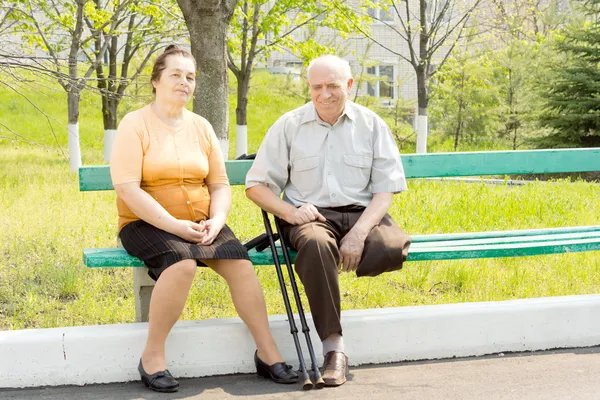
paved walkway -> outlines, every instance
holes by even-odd
[[[0,389],[0,399],[7,400],[43,399],[50,400],[88,400],[111,399],[128,400],[149,399],[230,399],[234,398],[263,399],[366,399],[441,400],[501,400],[539,399],[548,400],[600,400],[600,347],[532,353],[524,353],[462,359],[405,363],[358,367],[351,369],[350,381],[338,388],[327,388],[320,390],[302,391],[300,385],[278,385],[252,375],[235,375],[181,380],[181,389],[178,393],[169,395],[155,393],[146,389],[138,382],[124,384],[94,385],[82,387],[67,387],[12,390]]]

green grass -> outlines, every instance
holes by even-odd
[[[68,172],[68,164],[57,154],[39,149],[2,146],[0,154],[0,305],[0,329],[16,329],[129,322],[135,321],[131,271],[127,269],[86,269],[80,260],[83,247],[115,247],[116,223],[115,196],[113,192],[78,192],[77,176]],[[349,309],[494,300],[573,294],[597,293],[600,288],[600,259],[595,252],[522,258],[408,263],[404,270],[374,278],[357,279],[353,274],[341,275],[343,309]],[[541,182],[518,187],[472,183],[414,180],[409,182],[410,191],[396,197],[390,213],[410,234],[588,225],[600,223],[600,185],[583,182]],[[182,319],[196,319],[236,316],[225,283],[212,271],[200,269]],[[234,206],[228,222],[243,242],[261,233],[260,211],[245,198],[241,187],[234,187]],[[285,313],[273,267],[257,267],[271,315]]]
[[[59,148],[68,153],[67,140],[67,101],[66,93],[58,84],[50,82],[38,82],[39,86],[32,83],[18,83],[5,76],[0,76],[0,82],[4,79],[9,81],[13,87],[26,96],[29,101],[4,85],[0,84],[0,146],[8,144],[21,147],[30,142],[43,146],[51,147],[54,152],[60,153]],[[252,81],[249,99],[248,124],[250,130],[248,141],[248,152],[256,152],[269,127],[284,113],[304,104],[304,100],[291,94],[300,91],[298,84],[290,81],[286,78],[273,76],[265,72],[258,72]],[[86,165],[102,163],[103,135],[101,104],[99,95],[90,91],[84,91],[81,98],[80,109],[80,138],[82,153],[82,163]],[[132,86],[131,93],[136,93],[138,97],[125,96],[119,108],[119,117],[152,101],[150,86],[144,81],[140,82],[137,90]],[[230,141],[229,158],[235,158],[235,90],[234,79],[230,78],[231,95],[229,100],[230,106],[230,124],[229,129]],[[19,135],[19,138],[2,126],[4,125]],[[187,108],[192,109],[191,101]]]
[[[131,269],[86,269],[81,260],[82,248],[115,246],[117,222],[114,192],[78,192],[77,176],[68,172],[68,161],[62,156],[43,116],[6,87],[0,86],[0,122],[49,150],[0,137],[0,330],[132,322],[135,318]],[[350,309],[495,300],[573,294],[598,293],[600,288],[600,258],[596,252],[521,258],[408,263],[404,270],[374,278],[358,279],[349,273],[341,276],[342,309]],[[412,180],[409,184],[410,191],[395,197],[390,213],[409,234],[537,228],[600,224],[600,185],[578,181],[541,182],[517,187],[471,183]],[[284,80],[259,73],[252,84],[249,117],[249,152],[256,151],[268,127],[283,113],[303,103],[302,98],[288,95],[298,89]],[[213,271],[200,268],[182,318],[195,319],[236,316],[226,285]],[[81,111],[82,157],[85,165],[102,163],[102,130],[99,101],[96,95],[84,92]],[[66,100],[61,88],[45,84],[34,90],[22,87],[49,114],[60,146],[66,147]],[[228,222],[241,240],[245,241],[263,232],[259,209],[244,197],[242,188],[235,186],[232,212]],[[270,314],[285,314],[273,267],[258,267],[256,271],[262,283]],[[121,109],[122,113],[140,106],[143,100],[128,98]],[[448,140],[433,138],[430,149],[447,149]],[[3,129],[0,136],[11,137],[11,133]],[[231,137],[230,156],[236,152]],[[231,133],[235,129],[232,114]],[[407,145],[405,152],[414,151]]]

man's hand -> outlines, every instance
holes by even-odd
[[[364,248],[364,243],[368,234],[352,229],[344,237],[341,241],[340,252],[341,259],[340,262],[340,272],[349,272],[354,271],[357,269],[361,259]]]
[[[217,236],[224,226],[226,221],[226,216],[219,214],[210,219],[206,220],[205,227],[206,225],[206,235],[203,240],[198,244],[202,245],[208,245],[212,244],[214,240]]]
[[[326,219],[317,209],[314,205],[307,203],[298,208],[295,208],[293,212],[288,216],[284,219],[289,223],[293,225],[300,225],[318,220],[322,222],[326,222]]]

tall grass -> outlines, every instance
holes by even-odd
[[[3,145],[0,157],[0,329],[13,329],[129,322],[134,321],[134,304],[131,271],[127,269],[86,269],[80,260],[83,247],[115,247],[116,217],[114,192],[78,192],[77,177],[68,172],[68,163],[56,154],[39,149],[14,149]],[[343,309],[349,309],[504,299],[599,292],[600,284],[600,259],[595,252],[520,258],[408,263],[404,270],[374,278],[357,279],[353,274],[341,275]],[[472,183],[412,180],[409,192],[396,196],[390,214],[411,234],[584,225],[600,223],[600,185],[583,182],[540,182],[518,187]],[[196,278],[183,318],[197,319],[235,315],[225,283],[214,273],[202,268]],[[244,242],[262,232],[259,210],[245,198],[239,186],[234,191],[234,206],[228,222]],[[269,312],[274,314],[284,313],[273,267],[256,267],[266,295]]]
[[[0,145],[25,146],[30,142],[46,147],[50,147],[50,151],[60,154],[67,151],[67,104],[66,93],[57,83],[41,81],[17,82],[6,76],[0,76],[11,84],[20,94],[0,84]],[[248,139],[248,151],[256,152],[269,127],[284,113],[304,104],[304,98],[294,94],[301,91],[298,82],[286,77],[275,76],[259,70],[252,79],[249,99],[248,122],[250,133]],[[79,122],[83,165],[102,163],[103,133],[101,100],[98,94],[92,91],[82,91]],[[119,117],[152,101],[151,89],[146,77],[131,87],[130,94],[123,99],[119,109]],[[229,99],[230,119],[229,133],[230,139],[230,158],[235,158],[235,90],[234,79],[230,79],[231,94]],[[2,129],[2,124],[12,130]],[[187,108],[192,109],[192,101]]]
[[[50,115],[57,133],[58,145],[48,130],[48,121],[16,95],[0,87],[0,118],[6,124],[49,149],[0,138],[0,329],[15,329],[130,322],[135,319],[131,272],[127,269],[86,269],[81,260],[82,248],[115,246],[117,223],[114,192],[78,192],[77,176],[68,172],[68,162],[57,149],[66,146],[66,99],[57,88],[40,87],[35,97],[40,107]],[[600,287],[600,259],[597,252],[517,258],[407,263],[404,270],[374,278],[357,279],[353,274],[341,275],[342,308],[348,309],[495,300],[570,294],[597,293]],[[537,228],[600,224],[600,185],[578,181],[539,182],[517,187],[464,182],[411,180],[408,192],[395,197],[390,213],[409,234]],[[303,103],[302,97],[288,95],[295,88],[287,81],[259,74],[253,83],[249,114],[249,151],[256,151],[268,127],[283,113]],[[198,319],[236,316],[224,281],[207,269],[201,269],[196,278],[182,319]],[[98,98],[88,92],[82,99],[81,122],[84,164],[102,164],[102,130]],[[228,222],[241,240],[245,241],[261,233],[262,225],[258,208],[245,198],[242,188],[235,186],[232,211]],[[285,313],[273,267],[257,267],[257,273],[264,288],[269,314]],[[140,104],[128,98],[122,110],[132,109]],[[1,136],[11,136],[3,130]]]

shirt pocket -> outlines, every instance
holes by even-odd
[[[345,166],[343,173],[343,181],[344,185],[351,188],[360,189],[366,188],[370,181],[372,164],[373,160],[371,155],[365,154],[344,154],[343,159]]]
[[[306,195],[313,191],[317,188],[321,186],[322,180],[319,166],[320,164],[320,156],[312,156],[294,160],[292,163],[292,171],[290,177],[290,181],[298,190],[301,194]]]

